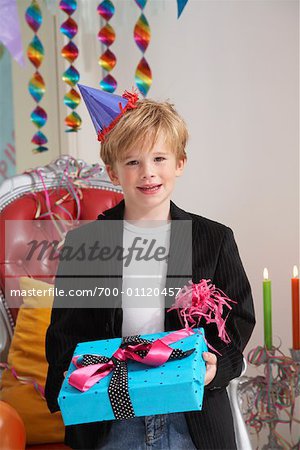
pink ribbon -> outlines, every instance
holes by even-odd
[[[91,388],[95,383],[109,375],[115,368],[114,358],[120,361],[126,361],[130,359],[140,363],[152,366],[159,366],[165,363],[168,359],[173,349],[168,345],[195,334],[195,332],[190,328],[186,328],[171,333],[149,344],[145,344],[129,345],[125,348],[118,348],[109,361],[104,363],[92,364],[87,366],[81,367],[78,361],[80,355],[73,357],[72,362],[78,368],[69,376],[69,384],[81,391],[84,392]],[[135,353],[140,350],[144,350],[148,351],[147,355],[144,358]]]

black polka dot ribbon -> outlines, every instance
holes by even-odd
[[[143,359],[148,355],[154,341],[143,339],[140,335],[123,337],[120,347],[111,358],[98,355],[85,354],[80,359],[80,366],[89,366],[95,364],[104,364],[109,362],[113,362],[113,374],[109,384],[108,393],[113,412],[116,419],[126,419],[135,417],[133,406],[129,395],[128,382],[128,374],[127,359],[132,359],[134,358],[123,357],[125,351],[133,347],[134,353]],[[176,360],[185,358],[193,353],[195,349],[194,348],[183,352],[181,349],[172,349],[167,361]],[[122,355],[123,359],[119,359],[118,355]]]

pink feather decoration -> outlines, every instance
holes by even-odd
[[[230,338],[225,328],[227,318],[232,308],[231,303],[237,303],[237,302],[228,298],[226,294],[212,284],[210,279],[202,279],[199,283],[195,284],[190,280],[187,285],[181,288],[175,299],[175,304],[167,311],[177,310],[181,324],[185,327],[198,327],[203,317],[207,324],[214,323],[216,324],[218,331],[218,337],[227,344],[231,342]],[[224,308],[228,308],[228,311],[225,317],[223,317],[225,312]]]

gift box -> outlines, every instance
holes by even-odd
[[[91,422],[178,412],[201,410],[203,401],[204,381],[206,369],[202,354],[207,348],[202,327],[196,329],[182,330],[137,336],[130,338],[119,338],[80,343],[76,347],[72,361],[58,397],[58,401],[65,426]],[[75,383],[76,375],[80,385],[82,379],[81,371],[85,372],[82,386],[75,387],[69,382]],[[144,359],[148,363],[132,360],[132,356],[140,361]],[[148,350],[143,350],[146,341]],[[131,348],[131,357],[129,352]]]

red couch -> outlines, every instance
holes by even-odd
[[[47,225],[52,226],[52,232],[56,233],[54,221],[58,222],[60,229],[70,229],[77,225],[79,221],[96,219],[98,214],[118,203],[123,197],[121,189],[112,185],[104,168],[98,165],[87,165],[84,161],[64,156],[50,164],[9,179],[4,182],[0,188],[0,229],[1,237],[0,270],[0,362],[5,363],[18,316],[19,307],[22,303],[22,297],[10,296],[11,289],[19,289],[19,276],[26,276],[40,279],[53,284],[58,260],[49,260],[47,251],[39,261],[37,257],[26,261],[26,252],[28,252],[28,243],[33,239],[44,239],[49,230]],[[69,448],[60,443],[48,444],[44,443],[41,445],[27,446],[26,449],[38,450],[45,449],[58,449]],[[56,237],[61,238],[61,232]],[[26,371],[19,375],[26,375]],[[4,429],[4,433],[9,431]]]

